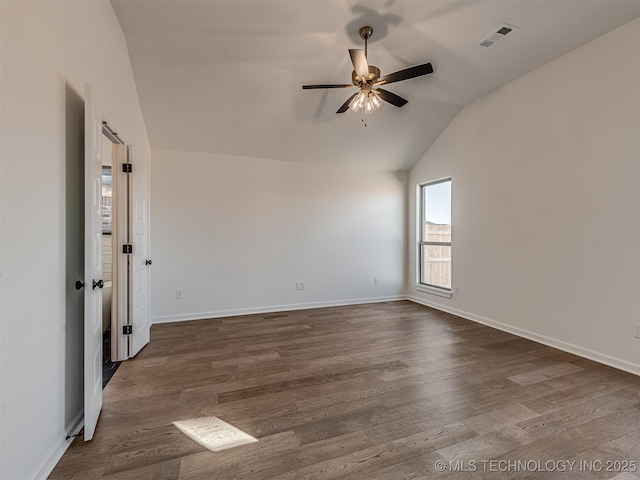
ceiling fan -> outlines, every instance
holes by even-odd
[[[427,63],[402,70],[380,77],[380,68],[367,64],[367,41],[372,36],[373,28],[369,26],[365,26],[359,29],[360,36],[365,42],[365,49],[349,49],[350,58],[354,67],[352,74],[352,84],[302,85],[303,89],[353,88],[361,88],[355,93],[337,110],[338,114],[343,113],[350,108],[356,112],[362,109],[364,113],[371,113],[376,110],[382,105],[383,100],[399,108],[407,104],[407,100],[389,91],[380,88],[379,86],[423,76],[434,72],[431,63]]]

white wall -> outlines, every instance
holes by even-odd
[[[44,477],[67,445],[64,439],[69,425],[65,425],[65,184],[65,83],[83,96],[85,81],[92,83],[108,120],[137,151],[148,155],[150,150],[123,34],[109,1],[3,2],[1,4],[1,114],[3,119],[1,137],[1,276],[1,383],[2,389],[0,413],[2,444],[0,463],[0,478],[8,480]]]
[[[413,299],[593,358],[640,374],[640,339],[632,338],[632,322],[639,322],[640,208],[639,196],[640,162],[640,22],[636,20],[544,66],[465,107],[411,171],[409,179],[409,293]],[[416,261],[415,187],[418,183],[447,176],[453,178],[453,284],[460,285],[460,294],[450,300],[415,291]]]
[[[151,316],[155,322],[388,299],[404,294],[406,174],[398,174],[241,157],[154,150],[151,170],[152,186],[151,199],[153,252]],[[296,282],[306,281],[306,291],[296,291]],[[176,299],[176,289],[183,289],[184,299]],[[374,277],[380,278],[380,285],[374,285]]]

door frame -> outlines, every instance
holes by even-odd
[[[116,131],[109,125],[108,121],[102,120],[102,133],[113,145],[112,167],[111,171],[112,179],[112,264],[113,268],[112,281],[111,326],[111,358],[112,362],[123,361],[130,357],[130,340],[123,333],[123,327],[130,323],[129,307],[131,295],[130,268],[129,255],[123,254],[122,245],[130,243],[131,232],[130,227],[131,207],[130,198],[129,175],[123,172],[123,164],[128,163],[126,143]]]
[[[149,163],[148,157],[142,158],[134,163],[133,148],[106,121],[102,120],[102,133],[113,143],[114,149],[112,164],[113,199],[112,246],[113,281],[112,288],[111,357],[112,361],[123,361],[135,356],[150,340],[150,260]],[[131,254],[124,254],[123,249],[124,244],[132,246]],[[126,327],[130,328],[128,335],[122,330]]]

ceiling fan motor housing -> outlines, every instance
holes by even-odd
[[[380,71],[378,67],[369,64],[369,75],[367,79],[367,83],[375,83],[379,79],[380,75]],[[356,86],[361,86],[362,82],[360,78],[354,69],[352,72],[352,83]]]

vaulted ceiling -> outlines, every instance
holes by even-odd
[[[152,148],[203,152],[404,172],[411,168],[465,104],[590,41],[640,16],[640,0],[506,0],[502,1],[402,0],[373,1],[307,0],[111,0],[125,35]],[[350,89],[301,90],[303,84],[330,83],[350,83],[352,67],[347,49],[364,47],[357,30],[368,24],[374,29],[368,52],[369,64],[377,65],[384,74],[431,61],[434,74],[389,85],[387,89],[409,100],[400,110],[388,103],[368,117],[365,128],[360,114],[349,111],[338,116],[335,112],[354,91]],[[478,43],[505,23],[519,27],[491,48],[479,47]]]

